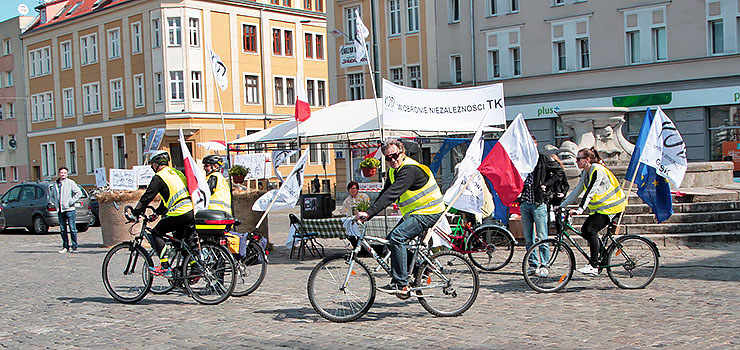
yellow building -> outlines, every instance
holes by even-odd
[[[223,109],[227,136],[229,140],[293,119],[295,96],[300,82],[305,86],[312,109],[324,107],[328,104],[325,0],[202,1],[198,0],[168,1],[138,0],[56,0],[38,6],[39,18],[22,36],[27,65],[28,135],[32,178],[55,177],[57,167],[66,166],[75,180],[82,184],[95,184],[94,168],[127,168],[144,163],[143,149],[152,128],[166,128],[160,149],[171,150],[174,166],[183,166],[177,136],[181,127],[193,154],[199,160],[209,152],[196,143],[224,139],[219,111]],[[228,87],[218,91],[210,65],[209,46],[227,66]],[[313,159],[305,175],[325,174],[321,164]],[[328,171],[331,176],[335,171],[331,164]]]

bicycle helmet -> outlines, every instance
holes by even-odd
[[[161,151],[156,151],[152,153],[149,159],[149,164],[153,164],[168,165],[170,161],[170,157],[168,152],[163,150],[159,150]]]
[[[223,166],[223,161],[221,157],[217,155],[209,155],[205,157],[204,157],[202,161],[203,164],[214,165],[218,165],[219,167]]]

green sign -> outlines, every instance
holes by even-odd
[[[665,93],[647,94],[641,95],[621,96],[612,98],[612,102],[614,107],[632,107],[651,106],[669,104],[672,100],[672,93],[668,92],[669,93]]]

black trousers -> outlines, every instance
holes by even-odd
[[[194,231],[194,215],[192,211],[185,214],[177,216],[164,216],[157,224],[152,231],[154,237],[152,244],[159,255],[161,256],[161,252],[165,245],[165,242],[162,237],[167,233],[173,232],[173,237],[180,240],[191,235]]]
[[[607,215],[599,213],[593,213],[588,216],[583,225],[581,231],[582,237],[588,241],[590,250],[590,265],[597,268],[599,264],[599,254],[601,247],[601,243],[598,234],[599,231],[608,225],[610,221],[610,217]]]

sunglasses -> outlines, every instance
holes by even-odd
[[[576,157],[576,161],[577,160],[587,159],[589,157]]]
[[[401,153],[395,153],[391,154],[385,155],[385,160],[388,161],[392,161],[396,160],[400,157]]]

